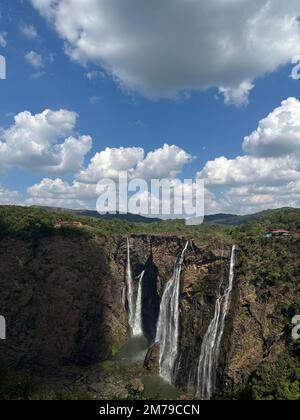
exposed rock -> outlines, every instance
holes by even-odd
[[[121,302],[121,287],[122,281],[118,281],[116,273],[112,274],[108,259],[103,250],[103,244],[82,239],[78,240],[57,237],[44,239],[37,242],[28,242],[12,239],[6,239],[0,242],[0,269],[1,311],[7,320],[7,340],[0,343],[0,358],[5,360],[11,367],[30,370],[30,371],[72,364],[88,364],[111,358],[112,346],[115,339],[112,327],[120,335],[126,335],[123,325],[125,324],[125,315]],[[118,323],[113,315],[118,311]]]
[[[145,388],[145,387],[141,379],[135,378],[130,383],[131,390],[136,393],[143,393]]]
[[[159,374],[159,366],[160,348],[160,344],[158,343],[154,343],[149,349],[146,355],[144,363],[144,367],[149,371],[154,374]]]

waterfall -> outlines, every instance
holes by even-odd
[[[141,274],[139,280],[139,284],[137,296],[135,313],[133,331],[133,335],[136,336],[142,336],[143,334],[142,319],[142,292],[143,280],[145,272],[145,269]]]
[[[179,310],[180,288],[180,280],[184,256],[189,244],[188,241],[182,252],[180,257],[175,264],[173,276],[167,284],[163,295],[160,307],[160,313],[157,330],[156,341],[160,343],[160,358],[159,362],[160,368],[160,376],[171,384],[175,382],[176,378],[176,364],[179,348]]]
[[[128,319],[129,325],[132,331],[133,331],[134,327],[134,287],[131,268],[130,247],[129,237],[128,239],[127,237],[127,262],[126,283],[126,299],[127,303]]]
[[[231,256],[230,269],[228,283],[227,287],[222,295],[222,283],[220,286],[220,292],[216,302],[215,308],[214,317],[203,339],[200,357],[198,366],[197,387],[196,397],[202,400],[210,400],[213,394],[215,386],[218,363],[220,352],[220,348],[225,326],[225,322],[229,311],[234,277],[235,255],[235,246],[233,246]]]

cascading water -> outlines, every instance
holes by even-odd
[[[143,280],[145,272],[145,269],[141,274],[139,280],[139,284],[137,296],[135,313],[133,331],[133,335],[136,336],[142,336],[143,334],[142,319],[142,292]]]
[[[215,386],[218,363],[220,352],[220,348],[225,326],[226,317],[229,310],[233,286],[235,259],[235,245],[232,249],[228,286],[222,295],[222,283],[220,286],[220,293],[216,303],[214,317],[204,337],[198,366],[197,387],[196,397],[202,400],[210,400],[213,394]]]
[[[128,322],[131,329],[133,332],[134,326],[134,287],[131,268],[130,247],[129,237],[128,239],[127,237],[127,261],[126,282],[126,296],[128,315]]]
[[[190,242],[187,242],[178,261],[175,264],[173,276],[167,284],[163,295],[160,307],[160,313],[157,330],[156,341],[160,343],[160,358],[159,362],[160,368],[160,376],[171,384],[174,384],[176,373],[176,363],[178,354],[179,340],[179,309],[180,287],[180,281],[183,262],[185,253]]]

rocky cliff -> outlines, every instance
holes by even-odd
[[[112,295],[113,283],[108,281],[110,274],[109,263],[101,243],[92,243],[82,239],[75,240],[57,237],[36,241],[23,241],[15,239],[5,239],[0,242],[0,269],[1,311],[7,322],[7,340],[0,343],[1,357],[12,366],[17,368],[35,370],[61,366],[65,364],[86,364],[110,357],[112,344],[111,321],[114,302]],[[122,307],[118,316],[122,318]]]
[[[0,341],[0,355],[12,368],[33,371],[57,369],[67,365],[88,365],[109,359],[125,340],[129,332],[122,296],[125,281],[127,246],[126,237],[120,236],[95,239],[56,237],[24,241],[7,237],[0,242],[0,311],[7,319],[7,341]],[[256,241],[239,244],[233,294],[222,343],[217,378],[218,391],[231,393],[242,384],[263,364],[274,364],[286,350],[285,330],[289,324],[290,308],[300,296],[299,285],[291,279],[283,280],[286,270],[276,262],[276,278],[269,265],[285,257],[289,259],[289,266],[295,276],[297,256],[299,252],[299,242],[265,244],[264,252]],[[213,317],[215,303],[222,280],[228,276],[231,248],[232,244],[212,239],[209,241],[191,241],[183,267],[180,310],[180,353],[178,363],[178,387],[192,395],[195,391],[196,375],[202,340]],[[136,290],[140,273],[145,269],[143,297],[143,329],[150,345],[154,344],[160,301],[166,282],[170,279],[175,261],[188,239],[169,235],[132,235],[130,239],[132,269]],[[151,366],[158,366],[153,359]]]

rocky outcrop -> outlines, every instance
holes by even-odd
[[[159,373],[159,364],[160,348],[160,344],[158,343],[153,343],[155,344],[151,345],[146,355],[144,363],[144,367],[154,375],[158,375]]]

